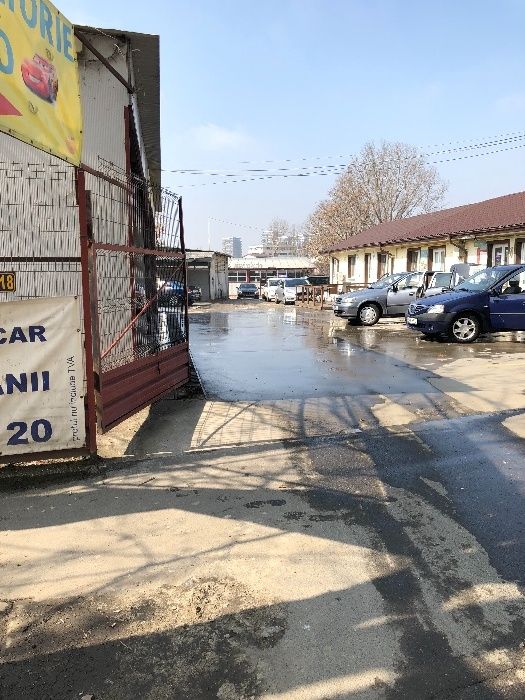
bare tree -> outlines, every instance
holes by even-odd
[[[436,210],[443,201],[447,186],[433,167],[427,165],[421,152],[416,148],[407,144],[383,142],[379,147],[371,143],[366,144],[360,154],[353,159],[330,191],[327,199],[319,203],[306,224],[307,241],[306,246],[308,254],[318,258],[321,264],[326,263],[319,254],[320,251],[365,229],[380,223]]]

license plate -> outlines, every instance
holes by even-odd
[[[12,292],[16,291],[16,274],[13,272],[6,272],[0,271],[0,292]]]
[[[408,317],[407,319],[407,323],[410,325],[417,325],[418,321],[417,318]]]

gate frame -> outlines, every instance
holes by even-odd
[[[158,289],[156,294],[140,312],[132,317],[130,322],[103,352],[100,343],[97,274],[97,251],[102,250],[182,260],[183,288],[187,290],[187,274],[182,199],[179,195],[176,205],[179,227],[180,252],[138,247],[129,240],[127,245],[99,242],[93,237],[91,192],[86,189],[85,178],[86,173],[127,191],[130,187],[125,183],[82,163],[77,170],[77,193],[80,219],[82,266],[82,282],[86,336],[86,373],[89,366],[87,421],[90,427],[89,433],[90,439],[89,446],[90,454],[96,454],[96,438],[97,428],[103,434],[139,411],[189,382],[190,369],[189,344],[189,315],[187,297],[184,310],[185,341],[150,356],[138,358],[118,367],[103,371],[102,360],[129,331],[133,332],[135,322],[156,299],[162,288]],[[105,403],[109,396],[113,401],[117,396],[111,390],[112,382],[126,378],[126,384],[132,390],[122,397],[121,403],[135,391],[144,389],[144,374],[132,371],[139,369],[143,373],[152,372],[155,366],[161,375],[161,366],[169,365],[184,352],[188,361],[181,367],[177,364],[172,368],[179,370],[173,374],[168,387],[166,381],[160,383],[158,393],[147,392],[147,398],[140,402],[135,402],[128,411],[124,410],[117,418],[109,420],[104,419],[108,409]],[[133,274],[129,273],[133,296],[134,284]]]
[[[90,193],[86,190],[84,169],[75,167],[77,203],[79,214],[81,265],[81,278],[84,324],[85,354],[84,352],[87,395],[86,409],[87,447],[90,455],[97,455],[97,429],[96,406],[94,360],[94,333],[96,313],[96,295],[93,299],[92,288],[92,281],[95,271],[96,255],[93,248]],[[92,313],[94,304],[95,315]]]

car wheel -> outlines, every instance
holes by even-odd
[[[380,311],[376,304],[365,304],[360,308],[359,313],[359,319],[362,325],[369,326],[375,325],[379,321],[380,317]]]
[[[276,296],[275,298],[275,303],[278,304],[280,303],[278,298]]]
[[[455,342],[463,344],[474,342],[478,337],[481,331],[481,326],[480,322],[476,316],[466,313],[457,316],[451,324],[449,330],[449,338]]]

